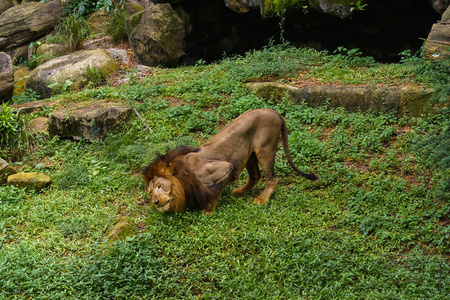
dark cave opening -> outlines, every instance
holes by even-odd
[[[364,56],[371,56],[381,62],[395,62],[399,60],[399,53],[405,50],[410,50],[414,53],[420,50],[431,29],[432,25],[440,19],[440,15],[436,12],[426,0],[401,0],[395,1],[381,0],[370,2],[364,11],[360,11],[348,19],[340,19],[336,17],[322,14],[311,9],[306,13],[298,12],[285,16],[283,24],[285,40],[296,47],[309,47],[318,50],[327,50],[331,52],[342,46],[348,49],[359,48]],[[195,0],[183,5],[184,10],[188,13],[193,30],[186,38],[186,49],[187,57],[184,62],[193,62],[197,59],[212,61],[222,58],[226,55],[243,54],[250,50],[259,49],[268,44],[270,39],[276,42],[280,42],[280,18],[263,19],[257,9],[244,14],[239,14],[226,7],[223,0],[208,1],[202,0]]]

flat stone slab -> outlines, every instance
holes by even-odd
[[[258,97],[269,100],[280,102],[285,97],[297,103],[307,102],[305,103],[312,107],[316,107],[326,104],[332,107],[344,107],[348,112],[369,111],[387,112],[393,110],[397,111],[397,115],[418,116],[429,111],[428,102],[433,95],[434,91],[433,89],[420,86],[380,87],[341,85],[317,85],[297,87],[293,85],[273,82],[248,83],[248,90],[255,93]]]
[[[56,111],[51,113],[48,119],[49,126],[48,130],[51,136],[57,135],[66,138],[72,138],[77,140],[84,139],[91,141],[104,138],[106,134],[118,126],[128,121],[132,114],[132,109],[124,106],[110,106],[106,107],[90,107],[70,110]]]
[[[25,188],[28,190],[34,190],[39,191],[51,185],[51,178],[42,173],[36,172],[27,173],[23,172],[19,173],[8,176],[7,183],[9,185],[13,185],[17,187]]]

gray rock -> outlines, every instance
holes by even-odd
[[[0,52],[0,103],[6,102],[12,97],[14,90],[14,75],[13,68],[10,56],[3,52]]]
[[[39,66],[30,73],[27,82],[26,87],[38,92],[42,98],[47,98],[55,94],[59,93],[65,90],[79,90],[88,83],[88,74],[87,67],[96,68],[103,71],[105,75],[115,72],[117,68],[117,64],[105,50],[83,50],[52,59]],[[66,83],[71,82],[71,84]]]
[[[442,20],[433,25],[429,34],[426,41],[425,48],[425,57],[432,59],[439,59],[447,57],[450,57],[450,20]]]
[[[441,14],[443,14],[447,8],[448,8],[450,4],[450,0],[428,0],[435,11]]]
[[[90,33],[96,34],[100,34],[105,32],[107,29],[108,23],[111,19],[111,15],[104,9],[100,9],[91,15],[88,19],[86,23],[89,29]]]
[[[52,136],[56,135],[67,138],[80,139],[85,139],[92,141],[103,138],[110,131],[129,120],[132,114],[132,109],[127,107],[119,106],[110,106],[108,107],[90,107],[72,110],[58,111],[51,113],[48,120],[49,124],[49,132]]]
[[[1,157],[0,159],[0,185],[2,185],[6,183],[9,175],[15,174],[18,172],[4,160]]]
[[[185,48],[185,25],[183,21],[175,11],[169,4],[157,4],[146,7],[142,14],[140,13],[134,15],[127,20],[127,31],[130,44],[134,51],[138,62],[148,66],[156,66],[160,65],[171,66],[175,66],[184,54]]]

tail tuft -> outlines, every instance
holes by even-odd
[[[303,175],[304,177],[310,180],[316,181],[315,180],[319,179],[315,174],[311,173],[312,174],[307,174]]]

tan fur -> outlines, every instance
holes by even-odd
[[[276,112],[270,109],[248,110],[225,127],[216,135],[197,149],[186,147],[169,151],[164,155],[159,157],[143,171],[143,177],[149,188],[152,205],[162,212],[184,212],[187,207],[195,209],[204,210],[208,213],[213,212],[218,203],[221,194],[226,185],[235,179],[246,168],[249,174],[249,180],[245,185],[232,191],[232,193],[241,196],[254,187],[261,177],[258,162],[266,179],[266,189],[253,201],[258,204],[263,204],[267,202],[274,191],[278,181],[274,175],[274,165],[278,143],[281,135],[287,160],[291,167],[299,174],[311,180],[317,180],[317,175],[303,173],[293,164],[288,147],[286,126],[283,118]],[[155,186],[158,181],[160,186]]]

